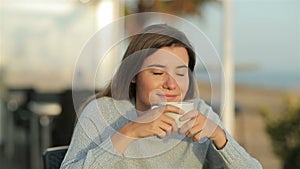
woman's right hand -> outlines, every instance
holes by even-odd
[[[124,126],[125,131],[124,130],[120,130],[120,132],[124,132],[123,134],[136,139],[143,138],[151,136],[156,136],[159,138],[163,138],[173,133],[178,131],[178,128],[176,122],[173,118],[168,116],[166,113],[182,114],[183,112],[180,108],[170,105],[164,105],[166,106],[161,106],[147,111],[145,112],[135,120],[131,122]]]
[[[171,105],[162,106],[146,111],[135,120],[129,123],[124,126],[117,132],[111,137],[112,143],[115,149],[122,154],[124,153],[129,144],[138,139],[152,136],[156,136],[159,138],[163,138],[173,133],[178,131],[177,125],[174,119],[168,116],[166,113],[171,113],[180,114],[184,113],[179,108]]]

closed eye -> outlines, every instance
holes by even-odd
[[[176,72],[175,72],[177,76],[181,76],[182,77],[186,76],[188,72],[184,69],[183,70],[179,70]]]
[[[178,73],[175,75],[181,76],[185,76],[185,74]]]
[[[163,72],[153,72],[153,75],[163,75]]]

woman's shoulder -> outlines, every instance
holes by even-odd
[[[85,109],[96,108],[94,107],[105,106],[119,106],[126,107],[130,107],[134,106],[129,101],[125,100],[116,100],[110,97],[99,97],[101,98],[97,98],[92,100],[86,105]]]
[[[207,106],[208,106],[208,105],[205,100],[204,100],[200,98],[195,98],[187,101],[192,102],[193,102],[196,107]]]
[[[197,98],[190,100],[193,101],[195,109],[196,109],[201,112],[205,114],[209,113],[208,112],[208,111],[212,111],[212,107],[204,100],[200,98]]]
[[[116,100],[110,97],[101,97],[90,101],[85,107],[82,112],[82,116],[91,116],[91,114],[96,115],[94,114],[102,114],[102,113],[114,115],[115,113],[122,114],[127,111],[132,110],[133,106],[131,103],[131,102],[124,100]]]
[[[100,97],[102,98],[97,98],[95,101],[97,105],[103,108],[115,109],[122,110],[126,110],[124,111],[132,109],[134,107],[133,105],[130,101],[126,100],[118,100],[114,99],[111,97]]]

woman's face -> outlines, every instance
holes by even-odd
[[[164,47],[159,49],[154,53],[145,59],[140,72],[137,75],[131,82],[136,83],[136,106],[137,110],[144,111],[149,109],[152,105],[157,104],[162,102],[177,101],[182,101],[186,94],[188,89],[189,83],[189,78],[188,74],[189,70],[188,65],[189,59],[187,51],[184,47],[172,47]]]

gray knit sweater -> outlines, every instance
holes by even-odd
[[[221,150],[217,150],[211,141],[203,139],[198,142],[194,142],[190,139],[178,134],[173,134],[163,139],[160,139],[154,136],[138,140],[130,144],[124,154],[119,154],[114,148],[111,141],[111,136],[119,129],[131,120],[137,119],[137,115],[133,105],[128,101],[117,101],[107,97],[103,97],[89,103],[81,114],[76,125],[68,151],[62,164],[61,168],[68,168],[72,169],[83,168],[101,168],[108,169],[112,168],[119,169],[125,168],[132,169],[149,168],[153,169],[184,168],[191,169],[195,168],[199,169],[203,168],[208,169],[230,168],[231,169],[257,169],[262,168],[259,162],[253,158],[226,132],[228,141],[225,147]],[[205,115],[210,119],[222,126],[218,117],[206,103],[200,99],[193,100],[196,104],[197,110]]]

